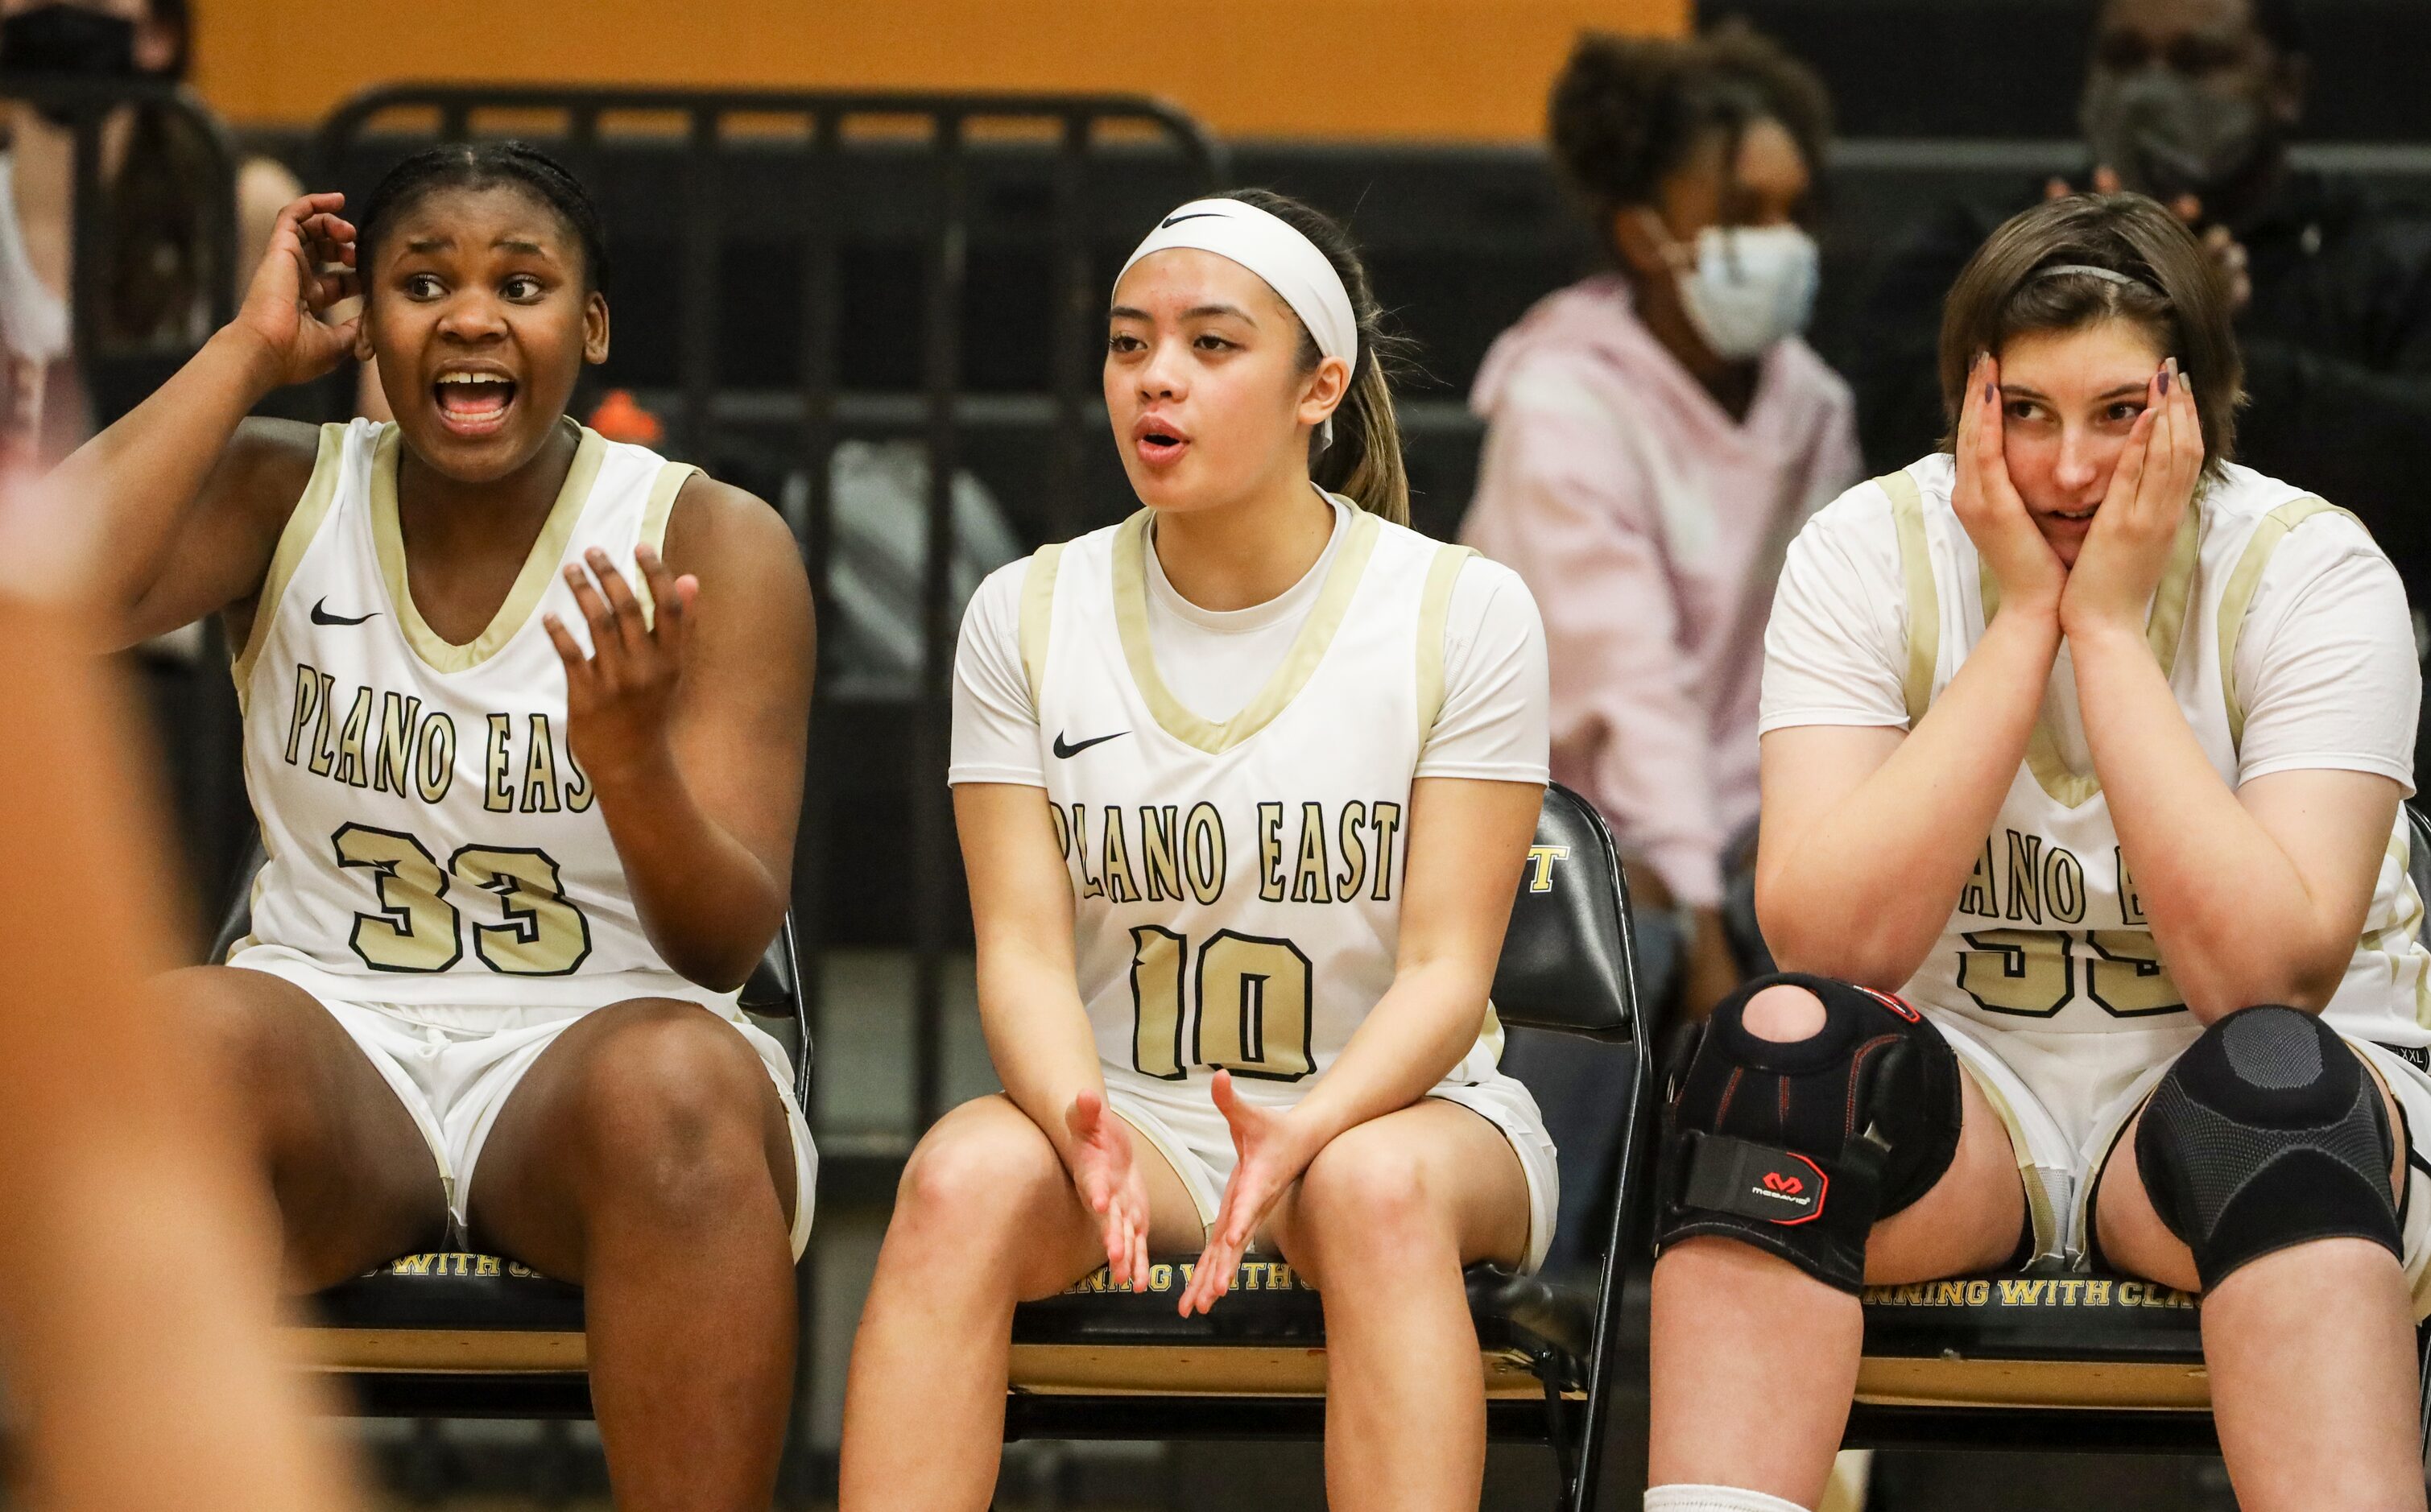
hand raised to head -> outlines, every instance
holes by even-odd
[[[345,203],[343,193],[307,193],[278,212],[262,260],[255,271],[232,327],[255,342],[267,380],[276,386],[309,381],[331,371],[354,348],[362,315],[331,325],[325,317],[332,306],[360,293],[355,227],[339,214]]]
[[[1988,353],[1979,355],[1967,378],[1956,436],[1953,506],[1963,527],[2000,584],[2003,608],[2056,613],[2069,571],[2036,525],[2009,476],[2004,450],[2004,418],[1998,359]]]
[[[2191,390],[2171,358],[2148,380],[2146,407],[2134,424],[2066,587],[2061,607],[2063,630],[2080,640],[2111,626],[2139,627],[2199,484],[2205,459],[2200,419]]]

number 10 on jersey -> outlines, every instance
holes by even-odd
[[[1292,942],[1219,931],[1194,949],[1184,936],[1153,925],[1131,930],[1135,949],[1130,979],[1134,1004],[1133,1064],[1144,1074],[1169,1080],[1184,1079],[1192,1066],[1227,1068],[1237,1075],[1289,1082],[1312,1072],[1313,965]],[[1196,1001],[1196,1014],[1185,1014],[1185,995]],[[1186,1018],[1190,1029],[1187,1046],[1182,1036]]]

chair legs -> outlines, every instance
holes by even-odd
[[[1584,1445],[1570,1419],[1584,1416],[1584,1412],[1573,1413],[1562,1392],[1559,1374],[1551,1360],[1540,1361],[1547,1420],[1547,1441],[1551,1448],[1561,1487],[1556,1512],[1576,1508]]]

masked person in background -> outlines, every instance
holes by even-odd
[[[96,333],[116,353],[159,348],[174,360],[189,354],[211,330],[207,292],[216,279],[230,285],[259,263],[278,209],[301,193],[291,173],[271,160],[255,158],[240,163],[236,188],[240,244],[234,267],[221,266],[209,243],[210,208],[198,190],[212,180],[210,157],[193,128],[159,108],[127,106],[105,116],[99,143],[109,244],[101,258]],[[92,393],[93,375],[79,372],[72,351],[71,277],[74,266],[74,116],[67,110],[11,100],[5,105],[8,143],[0,158],[0,467],[38,471],[64,456],[167,372],[147,370],[126,397]],[[146,77],[180,82],[189,71],[193,24],[187,0],[0,0],[0,71],[32,77],[101,82]]]
[[[2026,187],[2004,207],[1946,205],[1915,229],[1886,261],[1857,326],[1865,337],[1851,366],[1869,470],[1885,473],[1930,448],[1945,428],[1934,358],[1944,292],[1986,236],[2035,193],[2135,190],[2169,206],[2203,238],[2235,311],[2250,403],[2239,421],[2239,461],[2355,511],[2399,570],[2415,603],[2431,602],[2431,510],[2424,509],[2422,479],[2431,475],[2431,216],[2381,204],[2360,185],[2292,167],[2287,145],[2301,118],[2310,75],[2295,0],[2106,0],[2098,11],[2080,114],[2089,160],[2078,181]]]
[[[1860,478],[1850,392],[1799,337],[1816,294],[1818,247],[1801,225],[1829,130],[1829,103],[1816,76],[1757,33],[1734,25],[1690,41],[1583,37],[1551,92],[1551,149],[1611,257],[1612,270],[1548,296],[1499,340],[1484,364],[1470,402],[1489,427],[1465,540],[1518,571],[1540,605],[1551,645],[1552,772],[1597,803],[1631,862],[1632,893],[1642,907],[1673,907],[1689,916],[1684,1006],[1699,1014],[1736,983],[1719,921],[1724,848],[1757,810],[1755,714],[1766,616],[1786,545],[1809,512]]]

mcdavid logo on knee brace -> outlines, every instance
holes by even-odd
[[[1811,1221],[1820,1215],[1829,1179],[1815,1163],[1793,1151],[1786,1151],[1774,1168],[1763,1170],[1753,1194],[1781,1205],[1782,1216],[1769,1218],[1769,1221],[1785,1226]]]
[[[1693,1236],[1729,1236],[1769,1252],[1837,1288],[1853,1294],[1862,1285],[1866,1243],[1874,1221],[1920,1197],[1950,1165],[1961,1121],[1959,1068],[1948,1042],[1915,1008],[1891,996],[1819,977],[1785,975],[1754,981],[1717,1006],[1670,1089],[1662,1162],[1664,1197],[1654,1228],[1658,1247]],[[1778,987],[1802,988],[1821,1003],[1825,1022],[1808,1037],[1782,1042],[1752,1031],[1744,1012],[1755,997]]]
[[[1831,1180],[1819,1164],[1802,1154],[1723,1135],[1693,1134],[1686,1163],[1682,1200],[1686,1206],[1736,1214],[1782,1228],[1811,1222],[1823,1213]]]

